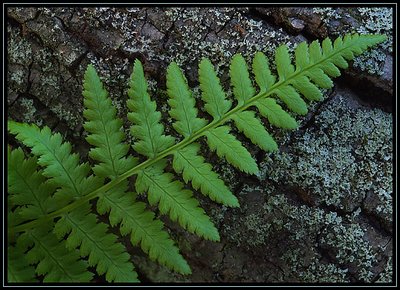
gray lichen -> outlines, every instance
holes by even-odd
[[[32,59],[32,48],[30,43],[25,39],[21,35],[18,30],[10,26],[7,26],[7,31],[9,35],[9,41],[7,46],[7,50],[8,62],[15,64],[27,65],[31,63]]]
[[[338,9],[334,9],[330,7],[324,7],[322,8],[314,8],[312,12],[319,14],[326,25],[338,27],[337,29],[331,31],[332,35],[337,35],[345,33],[352,33],[356,32],[362,34],[385,34],[388,38],[385,42],[365,53],[355,58],[353,66],[358,68],[362,71],[365,71],[371,74],[383,75],[384,71],[384,65],[386,58],[386,52],[392,53],[393,36],[392,38],[393,24],[393,8],[385,7],[353,7]],[[335,21],[339,24],[332,25]]]
[[[376,254],[368,242],[364,238],[365,231],[361,228],[359,224],[341,224],[331,228],[326,228],[323,232],[320,240],[322,247],[327,247],[330,251],[334,251],[336,261],[340,265],[348,265],[355,264],[357,270],[355,271],[360,281],[371,282],[371,278],[373,278],[374,274],[371,270],[373,265],[376,261]]]
[[[392,34],[393,26],[393,8],[377,7],[370,7],[368,8],[357,8],[361,16],[363,25],[357,28],[357,32],[361,34],[373,34],[378,33],[387,35],[388,39],[377,48],[370,51],[356,58],[353,65],[359,68],[363,71],[368,71],[369,74],[376,74],[381,75],[384,73],[383,69],[383,65],[386,59],[385,50],[392,52],[392,48],[393,38]]]
[[[317,252],[310,250],[313,255],[307,263],[304,259],[305,249],[303,248],[291,248],[281,257],[289,266],[290,271],[298,276],[298,279],[303,282],[314,283],[341,283],[350,282],[348,275],[348,268],[343,269],[332,263],[324,262]]]
[[[342,210],[351,211],[356,207],[360,206],[368,191],[374,192],[382,202],[378,211],[387,214],[391,214],[392,170],[392,140],[391,136],[392,128],[391,116],[377,109],[368,111],[349,109],[344,98],[339,96],[337,100],[329,104],[315,120],[315,125],[298,136],[296,143],[291,145],[290,152],[285,152],[275,155],[273,165],[269,162],[264,165],[268,168],[266,175],[273,180],[280,182],[284,177],[285,183],[300,187],[306,190],[311,189],[318,198],[320,203],[334,206]],[[281,168],[287,173],[283,177],[280,171],[273,170],[270,166]]]
[[[23,122],[31,123],[35,123],[36,125],[41,126],[43,122],[43,120],[37,117],[36,114],[37,111],[34,105],[34,103],[32,99],[22,98],[20,98],[20,103],[23,109]]]
[[[387,262],[384,270],[379,276],[378,280],[375,282],[380,283],[392,283],[393,281],[393,262],[391,257],[390,256]]]
[[[70,128],[75,128],[78,124],[82,123],[82,119],[81,115],[66,109],[60,104],[57,104],[57,105],[51,108],[51,110],[60,120],[64,120]],[[75,136],[78,136],[79,132],[75,132]]]

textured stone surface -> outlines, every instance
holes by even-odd
[[[213,203],[196,193],[203,207],[219,228],[221,243],[205,241],[186,232],[166,218],[164,220],[192,269],[193,274],[185,277],[171,272],[151,261],[138,249],[129,249],[142,281],[151,282],[368,282],[392,282],[392,205],[392,107],[393,87],[391,46],[393,41],[389,36],[389,40],[356,61],[354,67],[337,80],[335,88],[325,94],[325,102],[311,106],[309,115],[302,117],[299,131],[271,130],[280,148],[276,154],[265,154],[234,130],[238,137],[256,158],[262,171],[259,176],[246,176],[203,147],[203,154],[239,199],[241,207],[236,210]],[[261,50],[272,59],[277,46],[286,42],[291,50],[298,42],[337,36],[354,30],[363,33],[392,33],[391,10],[387,8],[217,8],[154,7],[150,8],[82,8],[27,8],[7,8],[8,118],[49,126],[65,135],[84,156],[89,148],[82,131],[82,77],[89,62],[96,67],[121,117],[125,118],[127,81],[135,58],[142,60],[151,92],[163,114],[167,133],[173,133],[165,95],[165,69],[171,61],[177,62],[184,71],[200,107],[197,66],[203,56],[210,58],[220,74],[223,86],[230,95],[228,67],[234,53],[241,52],[249,62],[256,51]],[[201,116],[208,118],[207,114],[200,109]]]

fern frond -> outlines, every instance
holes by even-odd
[[[164,173],[165,160],[160,160],[159,162],[139,172],[136,181],[136,188],[139,193],[143,193],[148,191],[148,200],[151,205],[158,204],[161,214],[169,214],[172,221],[178,221],[183,227],[192,232],[211,240],[219,240],[219,236],[217,231],[205,213],[198,205],[197,200],[192,197],[192,193],[188,190],[182,189],[183,185],[177,181],[172,181],[172,175],[168,173]],[[132,134],[142,142],[149,144],[153,144],[147,150],[154,153],[159,153],[165,147],[155,150],[153,149],[165,140],[170,140],[168,146],[172,145],[174,139],[170,136],[163,135],[163,126],[159,123],[160,119],[160,113],[156,111],[156,106],[147,93],[147,86],[142,67],[140,61],[136,60],[130,83],[131,87],[128,93],[131,99],[128,103],[128,107],[139,112],[133,111],[131,116],[140,116],[144,119],[140,121],[137,117],[129,119],[135,124],[144,124],[140,127],[136,125],[133,126]],[[148,109],[132,106],[134,101],[153,105]],[[145,133],[151,131],[151,135]],[[134,147],[135,151],[138,148]]]
[[[308,78],[304,76],[301,76],[291,81],[291,84],[304,96],[309,100],[312,101],[320,101],[322,98],[322,92],[313,84],[312,84]]]
[[[189,266],[180,254],[178,249],[163,228],[163,222],[154,219],[154,214],[145,209],[145,203],[135,201],[135,193],[127,192],[128,184],[125,180],[109,191],[101,195],[97,203],[97,208],[100,214],[109,213],[110,224],[114,226],[121,222],[120,230],[122,235],[130,234],[132,245],[140,244],[142,249],[149,254],[151,259],[159,262],[174,270],[183,274],[191,273]],[[138,162],[130,156],[126,157],[129,147],[123,143],[125,136],[122,130],[122,120],[116,117],[116,112],[105,89],[93,66],[89,66],[85,74],[84,85],[84,104],[86,108],[84,115],[87,120],[83,127],[90,133],[87,138],[88,142],[97,147],[91,149],[89,154],[91,158],[99,162],[94,168],[96,175],[112,179],[116,178],[128,168],[133,166]]]
[[[219,236],[218,231],[205,213],[203,209],[199,207],[198,201],[194,198],[189,190],[183,189],[183,185],[178,181],[173,181],[172,174],[163,172],[166,165],[165,159],[153,166],[149,167],[139,173],[135,185],[138,193],[148,192],[148,198],[150,205],[154,205],[158,203],[158,207],[162,214],[168,214],[172,221],[177,221],[183,227],[189,231],[212,241],[219,241]]]
[[[147,91],[147,83],[144,74],[142,65],[139,60],[136,60],[130,80],[130,88],[127,95],[131,98],[127,101],[127,105],[131,112],[128,115],[128,119],[134,124],[131,128],[132,135],[138,139],[132,147],[138,153],[153,159],[157,154],[173,145],[175,141],[173,137],[164,135],[164,126],[160,123],[161,117],[161,113],[156,110],[156,103],[150,99],[150,97]]]
[[[196,142],[187,147],[174,152],[173,166],[176,173],[183,173],[183,177],[186,182],[192,181],[192,185],[196,190],[200,188],[202,193],[209,196],[213,200],[229,206],[238,206],[238,201],[213,171],[211,165],[205,163],[203,158],[197,155],[199,146]],[[190,137],[192,133],[197,131],[206,125],[207,121],[197,117],[197,110],[195,107],[195,100],[192,96],[185,77],[176,63],[171,63],[167,71],[167,83],[168,93],[170,97],[168,101],[171,107],[170,116],[177,120],[173,125],[176,130],[185,137]]]
[[[273,91],[287,106],[289,109],[298,114],[303,115],[307,114],[308,110],[307,105],[297,92],[292,86],[286,85],[288,86],[282,86],[279,88]]]
[[[117,241],[116,236],[107,232],[107,225],[98,221],[88,202],[98,196],[97,208],[100,213],[109,213],[110,223],[114,226],[118,225],[123,236],[129,234],[133,245],[140,243],[142,248],[151,258],[181,273],[190,273],[190,269],[171,239],[162,229],[162,222],[154,218],[154,214],[145,210],[145,204],[135,201],[136,193],[129,191],[127,177],[137,174],[135,186],[138,193],[147,193],[150,205],[158,204],[161,214],[167,214],[190,232],[214,241],[219,240],[219,233],[190,191],[184,188],[181,182],[174,180],[173,174],[165,172],[168,156],[173,155],[173,169],[182,174],[185,182],[191,181],[194,188],[200,190],[212,199],[227,205],[236,206],[237,200],[199,154],[199,145],[194,141],[204,136],[210,148],[234,166],[245,172],[254,174],[258,172],[257,164],[245,147],[231,134],[226,122],[233,120],[239,131],[264,150],[276,150],[276,143],[263,127],[260,121],[250,109],[256,106],[262,116],[266,117],[271,125],[286,129],[294,129],[298,126],[294,118],[286,112],[286,108],[295,113],[303,115],[307,113],[307,105],[303,98],[313,101],[322,99],[321,88],[330,88],[333,84],[331,78],[340,75],[339,68],[347,68],[349,61],[369,47],[385,40],[385,36],[359,35],[355,34],[337,38],[333,43],[327,38],[321,45],[316,41],[310,44],[301,44],[296,48],[293,62],[285,45],[278,47],[275,56],[278,79],[269,69],[268,59],[261,53],[256,54],[252,66],[259,93],[254,91],[244,59],[239,55],[235,56],[230,67],[231,81],[237,105],[231,109],[232,101],[227,99],[212,65],[208,59],[203,59],[199,65],[199,77],[205,109],[214,119],[210,123],[198,117],[196,107],[185,77],[175,63],[168,68],[167,84],[170,97],[171,115],[176,121],[173,128],[185,138],[176,144],[174,137],[165,135],[160,113],[156,109],[156,103],[150,99],[141,63],[136,59],[130,81],[128,107],[131,111],[127,117],[133,124],[130,131],[135,139],[133,150],[149,159],[139,164],[134,158],[127,155],[128,146],[123,143],[122,121],[117,118],[107,93],[93,68],[89,67],[85,81],[86,129],[89,133],[88,142],[96,147],[90,151],[90,157],[98,163],[93,168],[95,175],[91,175],[88,163],[80,164],[78,155],[71,153],[71,145],[63,142],[60,134],[52,135],[48,126],[41,130],[36,126],[9,121],[9,130],[20,141],[32,149],[32,153],[38,158],[23,159],[22,150],[11,154],[15,158],[11,167],[9,216],[16,220],[10,222],[13,244],[16,240],[16,250],[24,252],[29,263],[37,264],[36,273],[45,277],[45,281],[91,280],[92,274],[86,270],[88,266],[95,266],[98,274],[105,274],[108,281],[134,281],[137,277],[124,247]],[[38,215],[35,220],[19,224],[23,220]],[[33,193],[24,200],[25,193],[21,190]],[[30,279],[32,272],[31,268],[25,276]],[[88,263],[78,258],[88,256]],[[52,231],[55,216],[59,219]],[[20,180],[27,181],[25,185],[17,184]],[[18,265],[25,265],[26,261],[19,261]],[[22,163],[22,168],[17,168],[18,161]],[[48,198],[57,201],[48,204]],[[61,257],[55,257],[55,252],[61,253]],[[37,170],[37,164],[44,168]],[[47,184],[42,188],[39,182]],[[13,271],[19,272],[18,266]]]
[[[178,173],[182,173],[184,181],[187,182],[191,181],[193,186],[196,190],[200,189],[203,194],[208,196],[213,200],[224,205],[234,207],[238,207],[239,205],[237,198],[232,193],[216,173],[212,171],[212,166],[204,161],[204,158],[197,154],[201,146],[195,142],[182,149],[175,151],[173,161],[173,168]]]
[[[169,235],[163,228],[164,226],[162,222],[155,218],[153,213],[147,210],[144,203],[135,201],[135,194],[131,192],[126,192],[127,187],[127,183],[123,182],[105,194],[100,196],[97,205],[98,210],[102,214],[109,212],[110,225],[114,226],[120,223],[120,231],[122,235],[130,234],[130,240],[133,246],[139,244],[144,252],[148,254],[151,259],[173,270],[182,274],[190,274],[191,271],[186,261],[180,254],[178,249]]]
[[[53,233],[49,231],[48,225],[43,227],[29,230],[20,235],[17,241],[17,245],[25,252],[29,248],[30,248],[25,257],[30,264],[34,264],[38,263],[36,267],[36,273],[39,275],[44,275],[44,282],[87,282],[91,280],[93,276],[92,272],[87,271],[88,264],[85,260],[80,260],[79,253],[75,250],[70,251],[66,247],[66,241],[59,241]]]
[[[207,124],[206,120],[197,117],[197,109],[195,106],[195,99],[193,98],[185,77],[176,63],[172,62],[168,67],[167,72],[167,91],[170,98],[167,103],[172,107],[168,114],[177,121],[173,123],[173,126],[177,132],[181,134],[185,137],[189,137],[195,132],[199,130]]]
[[[296,70],[300,70],[304,69],[308,66],[310,61],[309,56],[308,44],[304,41],[297,45],[295,49],[295,60]]]
[[[216,151],[217,155],[222,158],[223,157],[231,164],[241,170],[247,173],[256,174],[258,171],[258,167],[251,155],[247,150],[233,135],[229,134],[230,128],[227,126],[223,126],[208,130],[205,134],[207,138],[207,142],[211,150]]]
[[[232,102],[226,98],[225,94],[220,84],[219,78],[217,76],[213,66],[208,58],[203,58],[199,64],[199,75],[200,87],[202,91],[202,98],[205,103],[205,109],[213,118],[217,120],[221,118],[224,114],[228,112],[231,107]]]
[[[34,263],[40,262],[35,271],[40,275],[45,275],[44,280],[56,282],[63,281],[89,281],[93,275],[89,272],[85,271],[88,266],[86,262],[79,261],[79,257],[73,248],[71,253],[65,247],[65,243],[60,244],[53,233],[46,231],[42,228],[29,231],[18,237],[17,246],[10,249],[17,255],[26,251],[26,246],[35,245],[27,254],[30,258],[29,262]],[[9,171],[8,180],[8,190],[11,195],[10,198],[13,203],[21,207],[18,213],[23,219],[35,219],[47,214],[52,208],[52,203],[51,196],[54,192],[56,188],[56,184],[46,183],[41,171],[37,171],[37,157],[25,159],[22,149],[18,148],[15,150],[9,150],[8,156],[9,160],[8,167]],[[50,228],[54,224],[50,223],[43,228]],[[18,273],[18,265],[16,265],[15,274]],[[23,240],[23,249],[19,246]]]

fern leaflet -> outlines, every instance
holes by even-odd
[[[162,124],[160,123],[161,113],[156,110],[156,103],[150,99],[150,97],[147,91],[147,83],[145,79],[142,64],[136,59],[130,82],[130,87],[128,94],[130,98],[127,103],[127,105],[131,112],[128,115],[128,119],[134,124],[131,128],[131,132],[138,140],[133,146],[133,148],[136,152],[148,157],[152,158],[162,151],[170,147],[174,144],[174,138],[171,136],[165,136],[163,133],[164,129]]]
[[[211,165],[205,162],[203,157],[198,154],[201,145],[193,143],[182,149],[174,152],[173,167],[177,173],[182,173],[184,181],[187,182],[191,181],[194,189],[200,189],[203,194],[208,196],[215,201],[231,207],[238,207],[239,205],[237,198],[233,195],[229,189],[213,170]]]
[[[33,282],[37,281],[35,274],[35,268],[29,265],[29,262],[26,260],[24,250],[18,247],[9,246],[7,250],[8,256],[8,266],[7,264],[8,280],[10,282]]]
[[[177,132],[181,134],[185,137],[189,137],[207,124],[206,120],[197,117],[197,110],[195,107],[195,100],[192,96],[185,77],[176,63],[172,62],[167,69],[167,85],[169,98],[168,103],[171,107],[169,115],[177,121],[173,123],[173,126]]]

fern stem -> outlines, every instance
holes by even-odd
[[[284,80],[280,80],[270,87],[268,91],[261,92],[249,99],[241,105],[239,104],[234,108],[227,112],[219,119],[215,119],[208,124],[180,142],[161,152],[156,157],[148,159],[125,172],[106,184],[77,200],[70,204],[39,219],[28,222],[17,226],[13,229],[14,233],[25,231],[49,220],[76,209],[78,207],[95,198],[100,194],[106,192],[124,180],[144,169],[156,163],[167,156],[172,154],[176,151],[190,144],[205,134],[210,129],[216,128],[231,119],[231,118],[235,113],[243,111],[252,106],[254,106],[259,99],[267,97],[273,93],[275,89],[290,83],[294,79],[298,77],[317,66],[348,49],[357,44],[351,44],[338,50],[334,50],[328,55],[320,59],[318,62],[311,64],[303,69],[297,70],[289,77]]]

